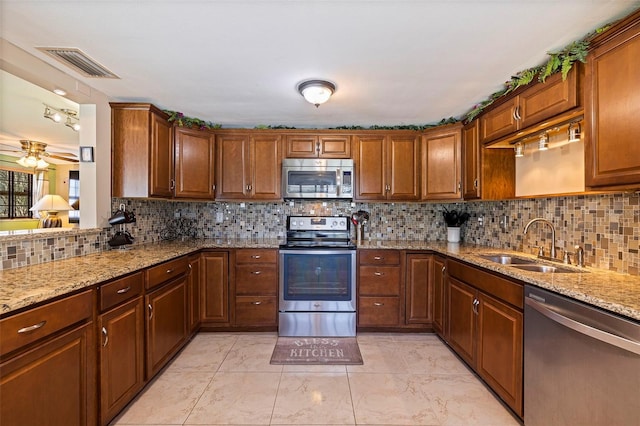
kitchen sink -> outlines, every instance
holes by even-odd
[[[505,265],[520,264],[531,264],[532,260],[524,258],[515,257],[510,255],[502,254],[488,254],[486,255],[479,255],[481,258]]]
[[[522,264],[518,265],[513,265],[512,268],[528,271],[546,273],[574,273],[578,271],[572,269],[556,266],[537,264]]]

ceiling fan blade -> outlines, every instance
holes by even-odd
[[[80,161],[76,160],[78,159],[61,156],[59,156],[54,154],[48,153],[48,157],[49,157],[60,160],[74,163],[78,163]]]
[[[73,153],[64,152],[52,151],[45,151],[41,153],[46,156],[51,156],[56,155],[60,156],[73,157],[77,157],[77,154]]]

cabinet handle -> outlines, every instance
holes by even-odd
[[[519,106],[516,106],[513,111],[513,115],[512,115],[515,120],[521,120],[521,117],[519,112],[520,108]]]
[[[102,333],[104,337],[104,340],[102,345],[104,348],[108,344],[108,340],[109,340],[107,331],[105,327],[102,327]]]
[[[374,256],[374,260],[382,260],[385,258],[382,256]]]
[[[175,181],[176,180],[172,179],[170,181],[170,189],[173,190],[175,189]]]
[[[474,179],[474,188],[476,188],[477,190],[478,186],[478,179],[476,179],[478,178]]]
[[[474,299],[472,306],[473,306],[472,308],[475,315],[477,315],[479,314],[478,311],[479,300],[475,298]]]
[[[374,302],[373,305],[376,306],[381,307],[379,306],[384,306],[384,303],[380,302]]]
[[[261,257],[261,255],[252,255],[251,258],[256,259],[260,259]]]
[[[382,276],[385,274],[382,272],[376,272],[378,271],[374,272],[374,275],[378,276]]]
[[[149,319],[150,321],[153,317],[153,308],[151,304],[148,304],[149,314]]]
[[[261,305],[262,302],[260,301],[255,301],[251,303],[254,305]]]
[[[119,289],[116,293],[119,294],[123,294],[128,292],[128,290],[129,292],[131,288],[129,285],[128,287]]]
[[[169,269],[167,270],[166,271],[167,274],[171,274],[175,271],[173,269]]]
[[[46,324],[46,320],[44,320],[39,323],[30,326],[24,327],[22,328],[17,331],[19,334],[28,333],[28,332],[36,330],[42,327]]]
[[[457,191],[460,192],[461,190],[461,182],[459,181],[457,185]]]
[[[316,142],[316,152],[319,153],[320,153],[320,142]]]
[[[255,275],[260,275],[261,273],[261,271],[252,271],[251,273]]]

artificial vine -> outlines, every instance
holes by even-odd
[[[188,128],[196,127],[201,130],[210,129],[218,129],[222,127],[220,124],[216,124],[209,121],[205,121],[200,119],[184,116],[184,114],[180,112],[168,110],[162,110],[170,116],[168,120],[170,123],[175,122],[178,126],[183,127],[190,127]]]

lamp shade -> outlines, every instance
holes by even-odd
[[[35,205],[30,208],[30,211],[65,211],[74,210],[69,204],[66,200],[59,195],[55,194],[47,194],[38,201]]]

